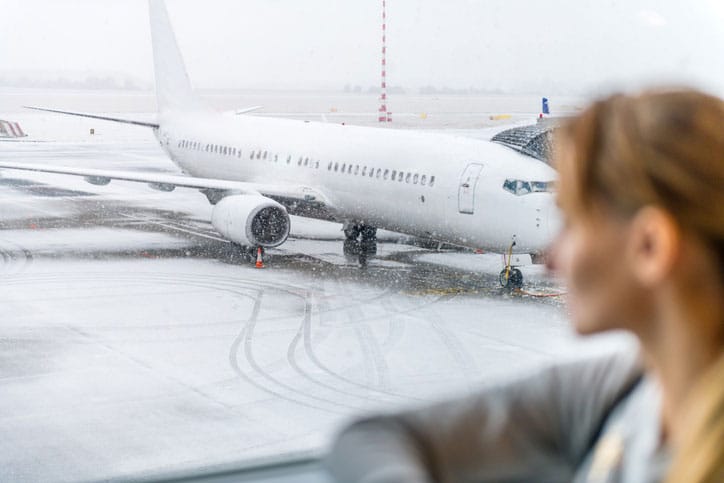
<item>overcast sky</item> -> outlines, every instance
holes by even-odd
[[[455,87],[498,88],[513,92],[590,92],[617,86],[630,86],[642,82],[697,84],[724,95],[724,0],[388,0],[388,83],[413,88],[427,85]],[[379,83],[381,0],[167,0],[168,8],[192,81],[198,87],[342,88],[346,83],[372,86]],[[146,1],[142,0],[2,0],[0,11],[0,72],[116,73],[151,82],[153,76]]]

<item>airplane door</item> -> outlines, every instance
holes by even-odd
[[[465,214],[474,214],[474,209],[475,191],[483,166],[480,164],[469,164],[464,171],[459,184],[459,194],[458,198],[459,206],[459,212]]]

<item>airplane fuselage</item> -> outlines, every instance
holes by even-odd
[[[555,180],[555,172],[546,164],[491,142],[461,137],[394,129],[361,127],[250,116],[228,116],[216,113],[168,113],[161,118],[157,136],[172,160],[188,174],[199,177],[263,183],[300,184],[319,190],[326,198],[336,220],[363,224],[465,246],[494,251],[506,251],[514,240],[516,253],[537,253],[544,249],[557,225],[553,196],[551,192],[537,192],[519,196],[503,189],[506,180],[533,180],[547,182]]]

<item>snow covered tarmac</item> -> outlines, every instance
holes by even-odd
[[[580,344],[571,335],[560,300],[511,296],[498,289],[499,256],[456,252],[439,253],[404,243],[405,237],[382,233],[377,256],[365,270],[343,255],[341,226],[294,218],[290,241],[268,253],[267,268],[257,271],[209,227],[210,207],[202,194],[187,189],[161,194],[143,185],[115,182],[102,188],[71,177],[3,171],[0,181],[0,278],[0,480],[23,481],[95,480],[207,466],[323,449],[337,426],[355,414],[416,404],[473,390],[481,385],[559,358],[605,350],[624,342],[619,336]],[[2,160],[126,169],[175,171],[150,136],[122,142],[3,143],[0,147]],[[523,271],[536,289],[559,290],[536,266]]]

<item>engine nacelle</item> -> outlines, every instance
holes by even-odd
[[[275,247],[280,245],[287,239],[290,229],[290,218],[285,208],[274,200],[258,195],[234,195],[223,198],[214,206],[212,214],[212,224],[217,231],[227,239],[248,247]]]
[[[88,176],[83,178],[88,183],[99,186],[103,186],[108,185],[111,181],[111,179],[107,177],[97,176]]]

